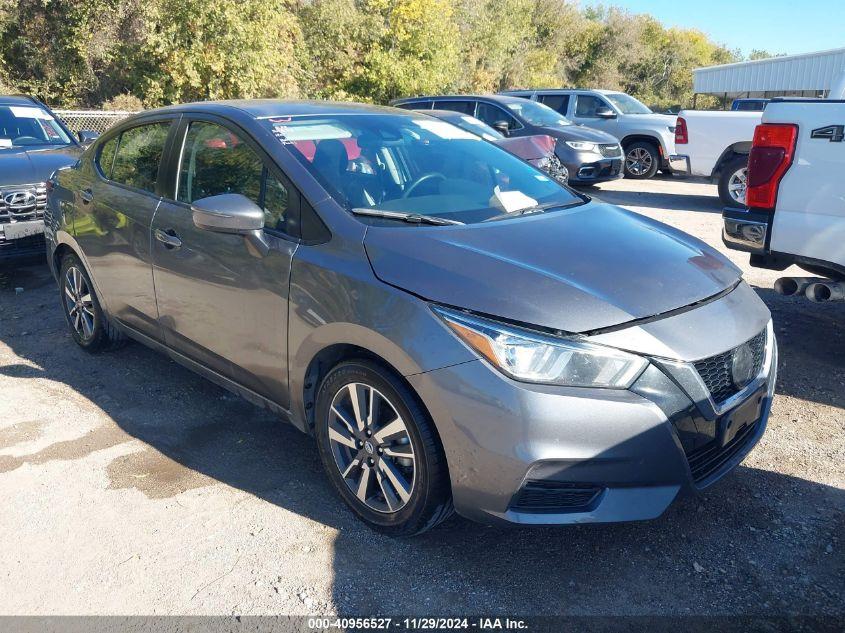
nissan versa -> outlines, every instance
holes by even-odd
[[[775,381],[776,347],[768,310],[728,260],[701,242],[673,228],[573,192],[519,158],[448,123],[404,110],[349,104],[310,102],[243,101],[183,105],[145,112],[125,120],[98,139],[75,166],[58,171],[48,186],[48,249],[72,337],[86,350],[100,351],[128,337],[165,352],[177,361],[290,420],[298,428],[314,436],[329,479],[342,498],[366,522],[396,535],[429,530],[453,511],[486,522],[557,524],[647,519],[659,516],[679,494],[706,488],[737,465],[764,433]]]

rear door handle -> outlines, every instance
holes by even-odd
[[[87,205],[93,201],[93,192],[89,187],[81,191],[80,196],[82,202]]]
[[[176,236],[174,231],[171,229],[164,231],[160,229],[156,229],[154,233],[156,240],[164,244],[166,248],[173,249],[177,249],[182,246],[182,242],[180,238]]]

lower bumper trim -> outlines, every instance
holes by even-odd
[[[732,249],[757,254],[765,253],[768,231],[768,223],[749,219],[744,219],[724,216],[723,241],[725,245]]]
[[[691,174],[690,160],[688,156],[680,155],[670,155],[668,158],[668,165],[671,171],[678,174],[687,176]]]

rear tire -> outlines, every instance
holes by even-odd
[[[627,145],[624,149],[625,154],[624,163],[624,174],[626,178],[637,179],[647,179],[652,178],[656,173],[661,163],[659,152],[655,145],[646,141],[637,141]]]
[[[732,208],[745,208],[745,197],[747,186],[747,173],[748,155],[739,155],[729,160],[723,167],[720,173],[718,183],[718,191],[720,199],[724,205]]]
[[[412,536],[429,530],[450,516],[453,511],[450,482],[444,453],[432,422],[408,386],[390,370],[375,362],[360,360],[341,363],[329,372],[320,385],[316,400],[315,429],[320,456],[330,481],[346,503],[370,527],[394,536]]]
[[[76,255],[67,255],[62,260],[60,269],[59,284],[60,298],[63,312],[75,342],[84,350],[94,353],[117,348],[125,342],[124,337],[108,320],[101,306],[87,271]]]

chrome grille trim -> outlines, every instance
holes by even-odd
[[[0,227],[12,223],[36,220],[43,220],[47,206],[47,192],[45,182],[25,185],[11,185],[0,187]],[[22,209],[10,209],[5,200],[7,194],[31,192],[35,197],[35,203]],[[5,233],[0,230],[0,243],[6,242]]]

